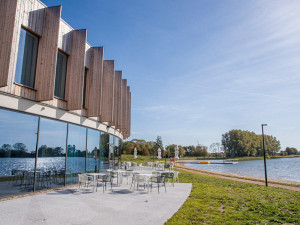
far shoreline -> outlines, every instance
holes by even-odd
[[[183,160],[181,161],[176,161],[177,166],[185,169],[197,171],[204,173],[208,175],[214,175],[232,178],[244,179],[245,180],[256,181],[263,182],[265,181],[264,178],[260,177],[249,176],[236,174],[228,173],[216,172],[208,170],[205,170],[197,168],[190,167],[185,165],[186,164],[195,161],[202,161],[200,160]],[[273,179],[268,179],[268,181],[269,183],[285,185],[289,186],[300,187],[300,182],[283,180]],[[180,166],[178,166],[177,162],[178,164],[179,162]]]

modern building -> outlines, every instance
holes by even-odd
[[[115,166],[122,141],[130,136],[131,101],[131,92],[126,79],[122,79],[122,71],[115,71],[113,60],[104,60],[103,47],[95,47],[86,42],[87,30],[75,30],[61,19],[61,6],[48,7],[38,0],[0,0],[0,198],[69,185],[77,183],[78,173],[96,171]]]

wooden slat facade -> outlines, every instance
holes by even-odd
[[[103,75],[102,96],[102,101],[101,112],[100,121],[102,122],[106,122],[110,123],[113,122],[113,110],[114,90],[114,76],[115,78],[114,71],[114,60],[104,60],[103,63]]]
[[[122,79],[122,87],[121,91],[122,99],[122,106],[121,104],[122,110],[122,114],[121,127],[120,129],[122,133],[125,131],[126,123],[126,101],[127,97],[126,93],[127,89],[127,81],[126,79]]]
[[[92,117],[119,130],[128,136],[130,129],[128,121],[130,116],[130,106],[128,104],[129,97],[127,93],[127,80],[122,80],[122,71],[114,71],[114,60],[103,60],[103,47],[92,47],[86,41],[86,30],[75,30],[60,18],[62,6],[57,6],[48,8],[38,0],[0,0],[0,92],[4,92],[34,101],[41,101],[45,104],[65,110],[71,110],[76,114],[83,116]],[[21,27],[25,29],[39,37],[35,82],[34,88],[25,87],[14,82],[18,51]],[[68,55],[68,60],[65,93],[65,101],[54,97],[57,50],[62,51]],[[85,66],[87,70],[85,109],[82,109],[83,87],[83,79]]]
[[[86,100],[87,116],[90,117],[97,117],[100,115],[101,103],[101,97],[102,95],[101,91],[103,72],[103,47],[93,47],[89,49],[89,65],[86,65],[90,67],[89,68],[87,75],[86,84]]]
[[[129,111],[130,106],[129,108],[130,104],[130,88],[128,85],[127,87],[126,96],[127,94],[126,101],[126,120],[125,133],[128,134],[129,132],[129,113],[130,109]]]
[[[65,95],[65,99],[67,102],[67,106],[68,110],[78,110],[82,108],[83,88],[83,83],[85,64],[84,59],[85,61],[85,47],[87,31],[86,29],[82,30],[72,30],[72,40],[70,56],[68,58],[67,67],[66,82]]]
[[[0,69],[0,87],[8,86],[8,82],[9,68],[12,52],[13,39],[14,33],[15,20],[17,9],[17,0],[0,0]]]
[[[39,45],[38,52],[36,73],[35,84],[35,88],[37,91],[36,101],[43,101],[52,100],[54,97],[54,86],[56,67],[56,63],[58,44],[58,40],[59,28],[61,12],[61,6],[57,6],[55,7],[45,8],[42,36],[39,41]]]
[[[115,71],[114,91],[114,99],[113,103],[114,105],[113,109],[114,109],[113,113],[113,117],[114,117],[113,121],[111,124],[111,125],[116,127],[118,130],[120,126],[119,115],[121,112],[120,106],[121,100],[121,91],[122,75],[122,71]]]

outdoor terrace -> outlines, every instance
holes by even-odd
[[[166,183],[166,191],[163,186],[158,193],[157,187],[153,187],[152,191],[140,185],[139,189],[131,187],[131,178],[127,185],[127,181],[124,177],[122,184],[117,185],[116,179],[113,180],[112,192],[109,185],[104,193],[100,182],[98,185],[97,192],[91,181],[87,187],[80,188],[76,187],[52,191],[45,193],[0,202],[0,209],[1,213],[0,218],[1,223],[6,224],[103,224],[164,224],[182,205],[190,194],[192,185],[191,183],[173,183]],[[141,174],[150,174],[156,170],[148,167],[144,167],[136,171]]]

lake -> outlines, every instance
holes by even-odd
[[[250,176],[257,177],[264,177],[264,164],[263,160],[252,160],[250,161],[240,161],[236,164],[199,164],[187,163],[186,166],[204,170],[233,174]],[[267,175],[269,179],[274,179],[300,182],[300,157],[293,158],[289,158],[267,159]],[[214,160],[206,160],[211,162]]]

